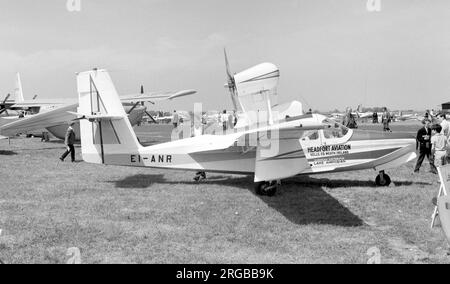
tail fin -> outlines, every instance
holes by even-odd
[[[131,153],[136,153],[140,145],[130,123],[111,78],[106,70],[95,70],[86,72],[79,73],[77,77],[77,81],[79,97],[79,103],[78,114],[86,118],[80,121],[80,126],[82,153],[83,158],[86,162],[108,164],[123,164],[123,158]]]
[[[16,83],[14,93],[15,91],[15,102],[18,103],[24,102],[24,98],[22,86],[20,75],[20,73],[17,73],[16,76]]]
[[[357,113],[358,112],[362,113],[363,112],[363,108],[362,104],[359,104],[357,109]]]
[[[274,101],[277,97],[277,88],[280,75],[278,67],[270,63],[263,63],[239,73],[234,76],[234,80],[236,87],[238,98],[243,111],[247,116],[249,124],[261,123],[265,122],[270,125],[274,122],[272,107],[275,103]]]

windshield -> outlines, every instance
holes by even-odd
[[[322,122],[325,124],[324,133],[324,137],[327,139],[332,139],[341,138],[345,136],[349,131],[350,130],[346,127],[334,121],[327,119],[326,119]]]

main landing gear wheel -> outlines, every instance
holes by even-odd
[[[263,196],[267,196],[271,197],[275,195],[276,194],[278,185],[276,181],[274,182],[265,182],[257,183],[255,186],[255,190],[257,195]]]
[[[375,182],[377,186],[381,186],[386,187],[390,185],[391,184],[391,180],[389,176],[383,171],[382,170],[376,178]]]
[[[198,172],[194,178],[194,181],[199,182],[201,180],[207,179],[206,178],[206,173],[204,172]]]

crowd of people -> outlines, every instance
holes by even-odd
[[[418,173],[426,156],[430,164],[430,172],[437,174],[437,167],[445,165],[450,161],[450,124],[447,120],[446,114],[441,113],[434,117],[431,113],[427,112],[422,122],[423,126],[417,133],[417,150],[419,150],[419,157],[418,157],[414,172]]]
[[[423,127],[418,130],[416,138],[417,140],[417,149],[419,154],[415,168],[413,173],[418,173],[425,158],[427,158],[430,164],[430,172],[437,174],[437,167],[443,166],[450,162],[450,122],[448,122],[446,114],[442,113],[435,115],[434,109],[431,111],[427,110],[422,121]],[[356,118],[351,109],[348,108],[342,122],[343,125],[349,128],[355,129],[357,126]],[[383,131],[388,132],[392,132],[390,128],[390,124],[394,118],[392,116],[385,106],[381,118],[381,122],[383,126]],[[379,116],[377,112],[374,112],[372,118],[374,123],[379,123]]]

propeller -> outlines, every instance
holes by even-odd
[[[143,101],[139,101],[137,102],[136,102],[133,106],[127,113],[128,115],[131,114],[131,113],[136,107],[140,105],[144,106],[145,104],[145,102]],[[144,87],[145,86],[141,85],[140,90],[140,94],[143,95],[144,93]]]
[[[130,115],[133,110],[140,105],[143,106],[145,106],[145,102],[143,101],[138,101],[138,102],[134,104],[132,108],[129,110],[127,114]],[[153,119],[153,122],[157,123],[157,122],[147,110],[146,108],[144,112],[152,121]],[[144,91],[144,87],[145,86],[141,85],[140,89],[140,93],[142,96],[145,92]],[[150,103],[155,104],[155,103],[150,101]]]
[[[233,74],[231,73],[229,63],[227,53],[225,48],[224,50],[225,61],[226,67],[226,72],[228,81],[227,86],[230,92],[231,97],[234,109],[235,110],[237,110],[237,105],[236,98],[237,92],[235,80]]]
[[[159,124],[158,123],[153,117],[147,110],[146,108],[145,113],[155,124]],[[145,86],[141,85],[141,93],[143,96],[144,92],[144,87]],[[150,103],[154,105],[156,103],[149,101]],[[141,102],[142,104],[143,107],[145,104],[145,102]]]
[[[1,105],[0,114],[0,115],[4,113],[5,111],[7,115],[9,115],[7,110],[6,103],[8,99],[9,99],[11,95],[9,93],[5,98]]]

